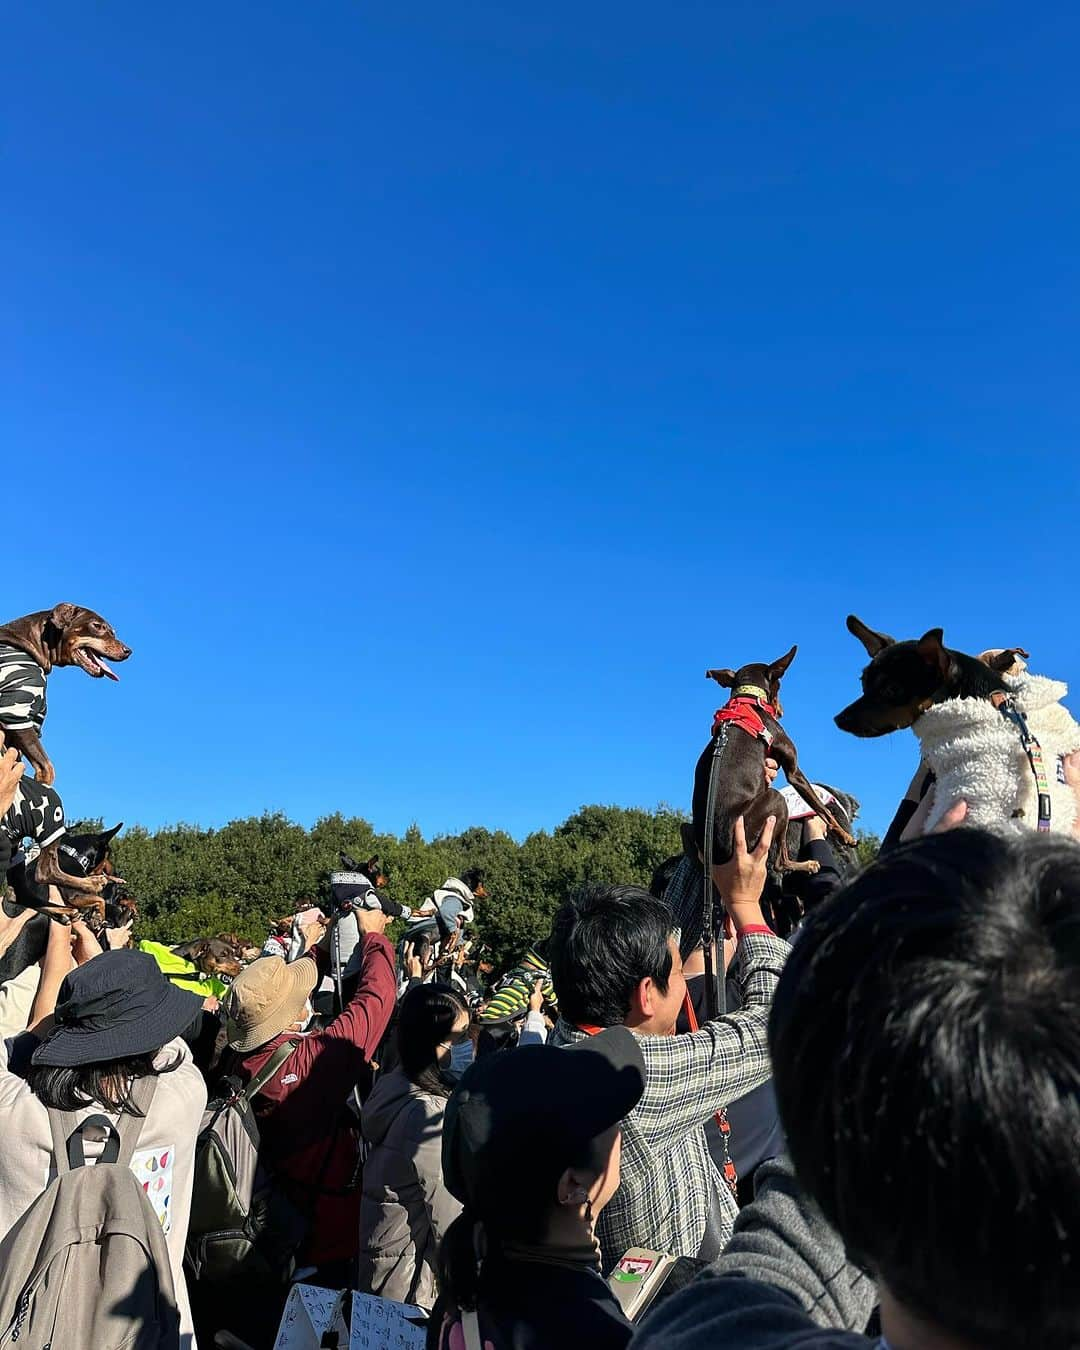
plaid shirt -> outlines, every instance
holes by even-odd
[[[645,1091],[639,1103],[622,1122],[621,1184],[596,1224],[606,1273],[628,1248],[635,1245],[676,1255],[696,1257],[702,1245],[710,1213],[720,1214],[722,1245],[728,1240],[737,1212],[735,1200],[709,1155],[703,1126],[715,1112],[768,1079],[767,1022],[772,999],[788,950],[787,942],[771,935],[753,934],[740,939],[732,972],[743,994],[740,1010],[706,1024],[695,1034],[638,1037],[646,1068]],[[549,1043],[566,1044],[583,1039],[586,1033],[560,1019]]]

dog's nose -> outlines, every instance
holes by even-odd
[[[127,659],[132,653],[132,649],[124,644],[121,644],[122,650],[122,658]]]
[[[834,717],[834,722],[840,730],[847,731],[851,729],[850,709],[844,709]]]

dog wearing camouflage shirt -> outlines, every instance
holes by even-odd
[[[42,743],[41,734],[47,710],[46,680],[53,667],[79,665],[90,677],[118,679],[104,658],[121,661],[131,655],[131,649],[120,642],[111,626],[94,611],[67,603],[14,620],[0,628],[0,730],[6,743],[20,751],[35,770],[35,778],[21,780],[11,806],[0,821],[0,875],[6,875],[13,851],[28,837],[39,849],[35,878],[40,885],[61,885],[66,900],[75,908],[102,907],[101,892],[113,879],[103,875],[73,876],[60,867],[58,845],[65,832],[64,809],[54,786],[55,771]]]

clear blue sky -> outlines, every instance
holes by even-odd
[[[800,649],[786,685],[787,721],[808,772],[859,794],[867,826],[884,824],[916,758],[910,733],[869,745],[842,736],[830,718],[855,692],[862,651],[842,627],[848,610],[903,637],[941,623],[957,648],[1023,643],[1036,669],[1080,683],[1076,634],[1080,183],[1079,11],[1067,4],[562,3],[73,3],[10,7],[3,46],[2,416],[10,561],[0,588],[4,618],[70,599],[102,610],[136,651],[116,686],[65,669],[51,680],[47,737],[71,815],[213,824],[269,807],[304,822],[340,808],[384,829],[549,828],[585,801],[684,805],[719,692],[702,671]]]

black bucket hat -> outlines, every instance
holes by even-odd
[[[48,1038],[32,1054],[33,1065],[70,1067],[154,1053],[187,1030],[202,1009],[203,998],[168,982],[151,955],[128,948],[100,954],[67,975],[62,983],[55,1012],[56,1026]]]
[[[561,1173],[578,1160],[582,1149],[625,1117],[641,1099],[645,1081],[644,1061],[639,1044],[630,1029],[618,1025],[568,1047],[530,1046],[483,1056],[466,1071],[447,1104],[442,1143],[443,1177],[448,1190],[476,1215],[498,1214],[526,1189],[530,1200],[549,1194]]]

